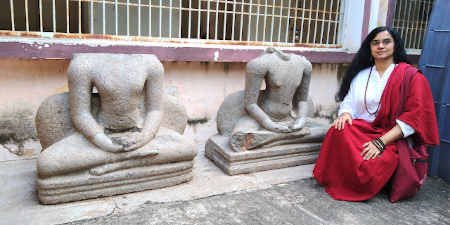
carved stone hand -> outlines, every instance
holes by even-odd
[[[96,134],[93,139],[92,142],[101,149],[110,152],[119,152],[123,150],[123,147],[112,142],[112,141],[105,133],[101,132]]]
[[[306,122],[306,118],[304,117],[300,117],[296,119],[289,127],[290,128],[294,131],[300,130],[301,129],[305,126]]]

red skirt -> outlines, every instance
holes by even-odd
[[[387,145],[385,150],[379,157],[369,160],[364,160],[361,154],[363,144],[384,134],[386,130],[372,127],[372,124],[360,119],[355,119],[352,126],[347,124],[343,130],[339,131],[333,127],[329,129],[326,135],[317,161],[313,173],[314,178],[325,188],[326,192],[336,200],[355,201],[362,201],[367,200],[375,196],[387,183],[393,174],[397,166],[398,158],[395,143]]]

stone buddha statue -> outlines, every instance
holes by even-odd
[[[50,97],[40,106],[36,118],[36,126],[43,150],[39,156],[37,164],[38,180],[38,193],[40,201],[45,204],[65,202],[170,186],[188,181],[192,178],[192,161],[196,154],[195,145],[182,135],[188,120],[184,107],[177,103],[174,97],[165,95],[163,87],[164,71],[163,66],[154,55],[94,54],[75,54],[68,68],[69,92]]]
[[[320,149],[320,142],[323,138],[328,128],[328,124],[321,123],[311,118],[313,106],[308,100],[309,87],[311,78],[312,65],[305,57],[293,54],[286,54],[274,48],[268,48],[262,55],[248,62],[246,69],[245,84],[245,90],[229,95],[224,101],[219,109],[217,116],[217,127],[220,134],[210,138],[206,146],[206,155],[229,174],[243,173],[289,166],[295,164],[314,161],[317,154],[309,154]],[[295,151],[297,161],[290,158]],[[266,162],[261,163],[254,161],[254,159],[261,160]],[[279,162],[283,158],[290,163]],[[306,157],[298,157],[303,152]],[[266,89],[260,90],[264,83]]]

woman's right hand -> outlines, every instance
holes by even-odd
[[[101,132],[102,133],[97,133],[94,137],[92,141],[95,145],[101,149],[106,151],[116,153],[114,152],[119,152],[123,150],[123,147],[120,145],[113,143],[112,141],[105,133]]]
[[[338,130],[343,130],[345,128],[345,124],[348,123],[350,125],[352,125],[352,117],[349,112],[344,112],[333,122],[332,126],[333,126]]]

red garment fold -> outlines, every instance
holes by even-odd
[[[317,180],[334,199],[350,201],[363,201],[372,198],[386,185],[397,167],[398,159],[396,143],[388,144],[381,156],[371,160],[363,160],[361,153],[363,149],[362,145],[367,142],[383,135],[396,125],[396,119],[403,121],[415,129],[414,138],[417,145],[434,145],[439,143],[439,138],[433,100],[428,82],[418,70],[408,64],[399,63],[392,73],[382,95],[380,109],[375,120],[371,123],[358,119],[353,120],[353,125],[347,125],[341,132],[331,127],[325,137],[313,174]],[[406,73],[414,73],[408,86],[406,101],[403,109],[399,108],[399,103],[403,97],[401,93],[401,86]],[[424,158],[428,156],[425,150],[417,158]]]

